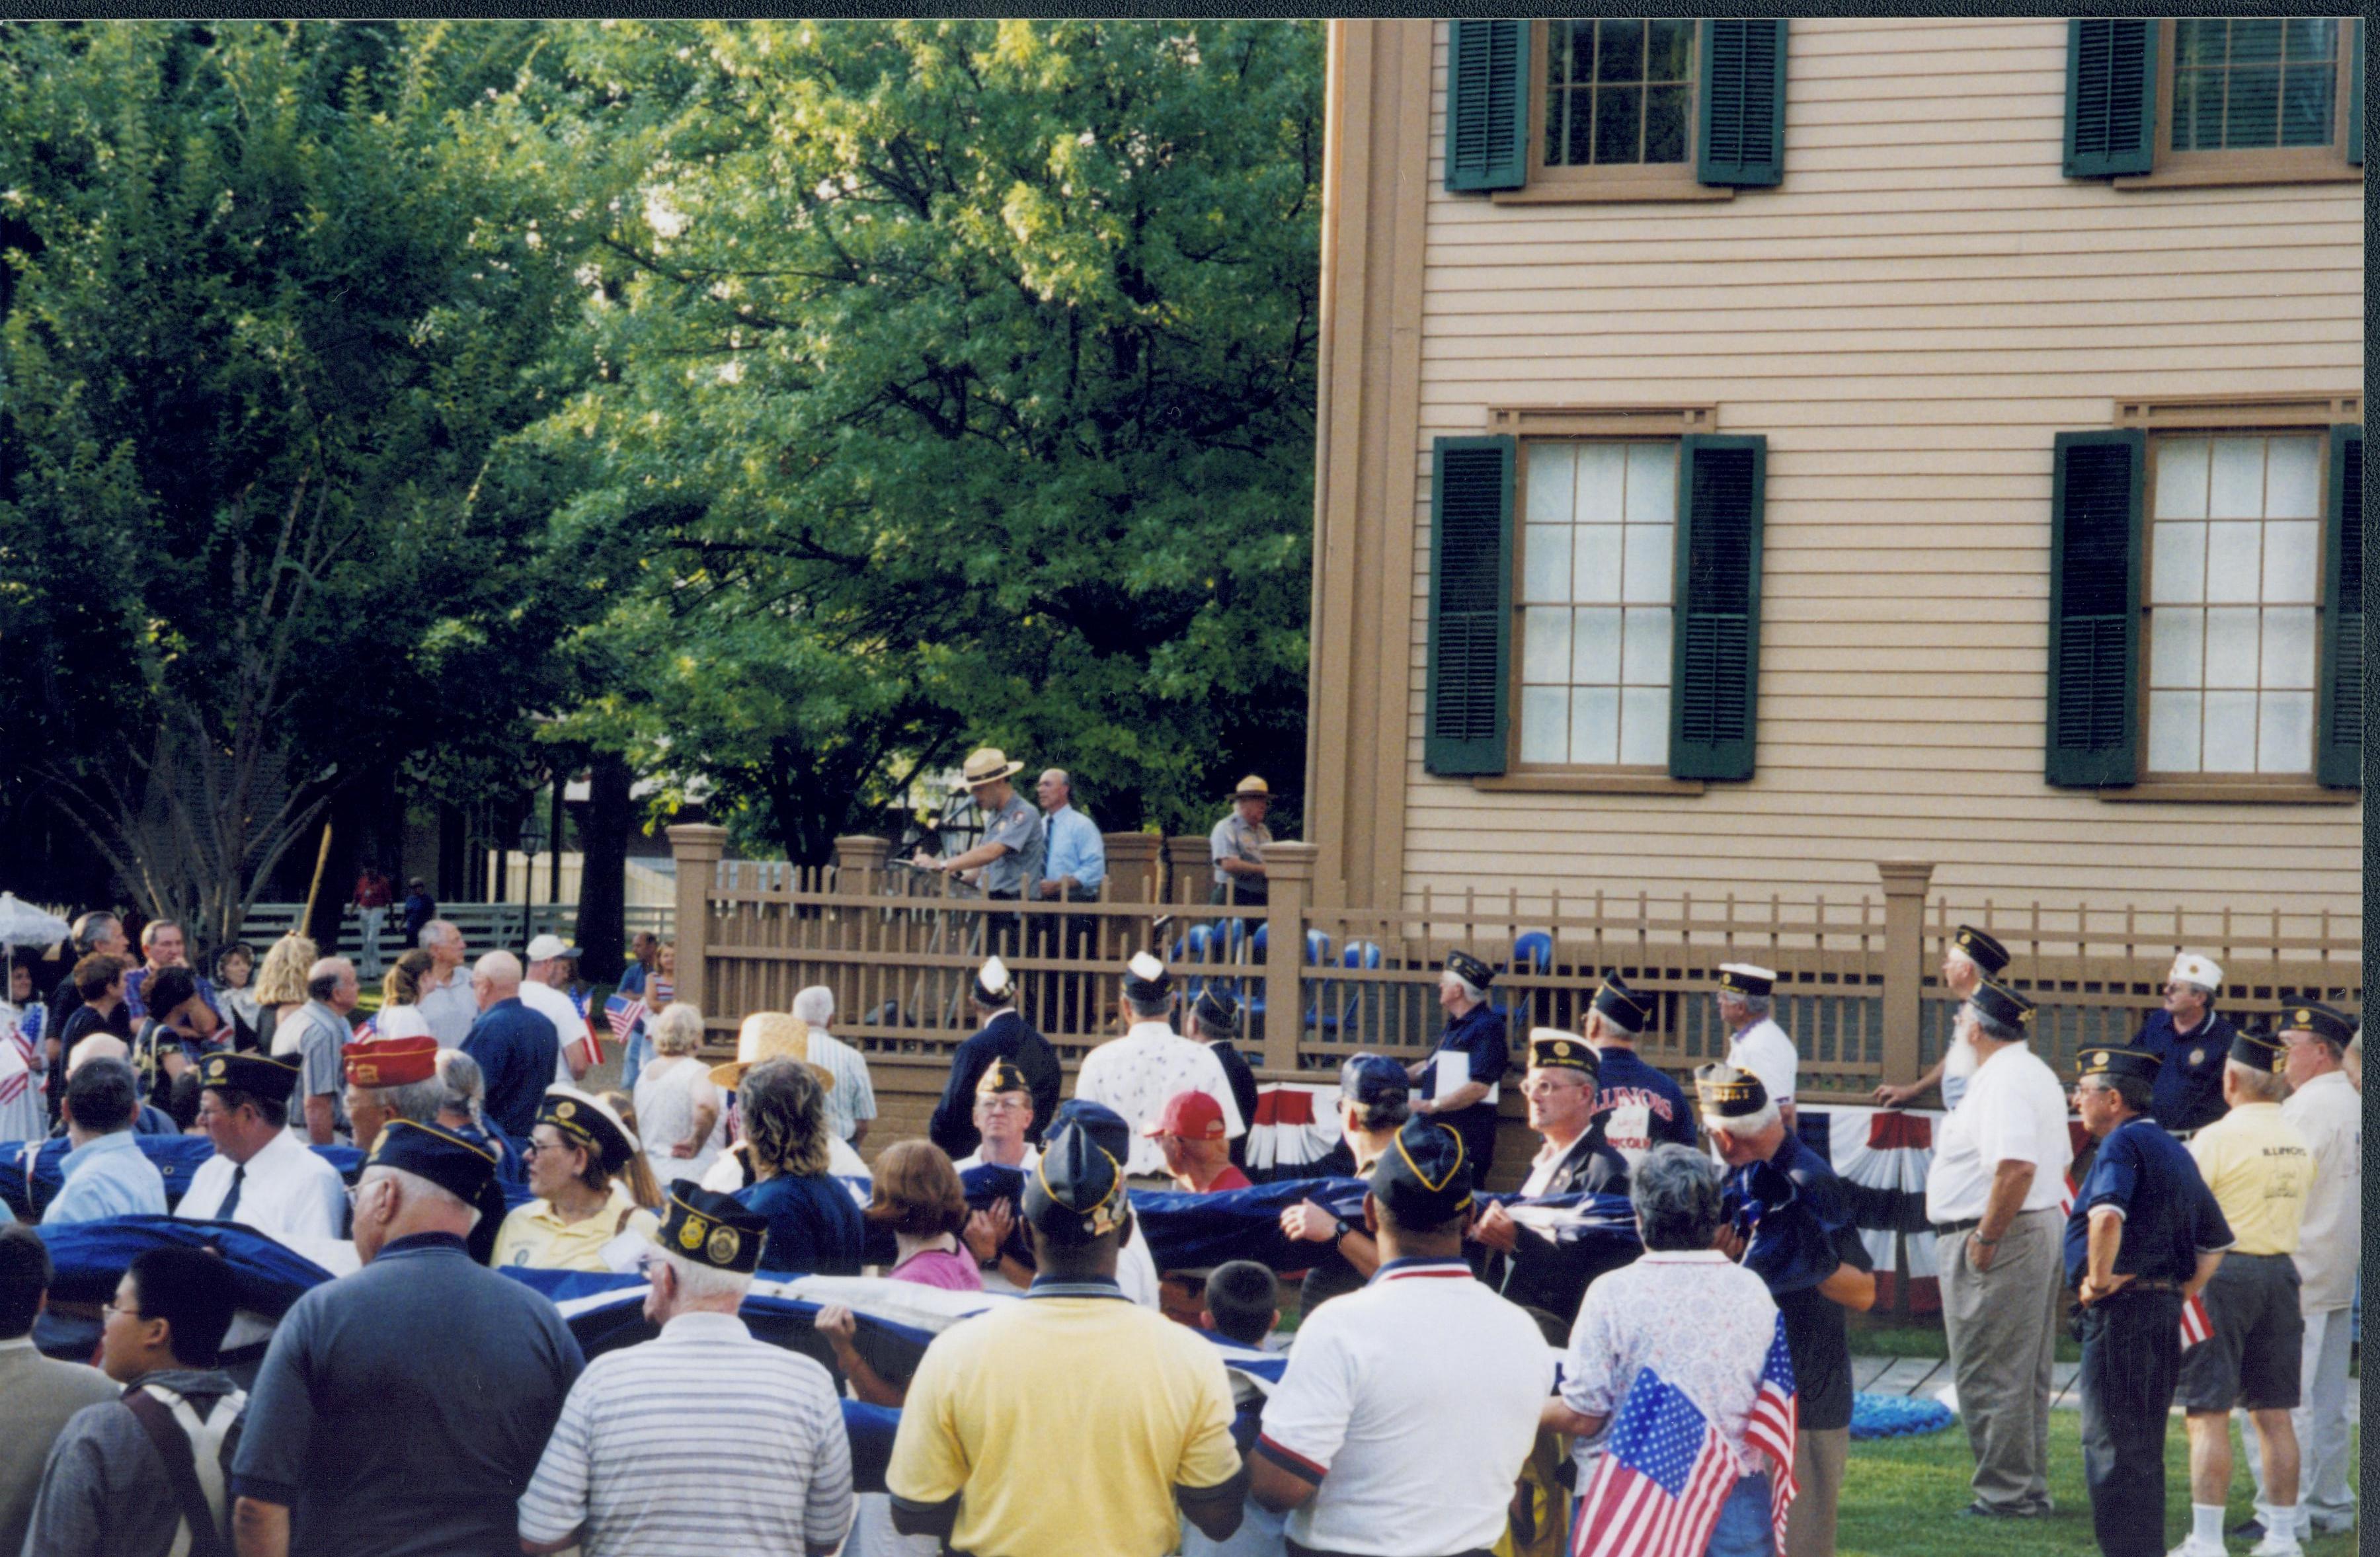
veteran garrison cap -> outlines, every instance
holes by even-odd
[[[1969,1000],[1980,1014],[2005,1027],[2022,1031],[2028,1030],[2034,1017],[2034,1004],[2021,994],[1986,979],[1980,984]]]
[[[1418,1114],[1406,1121],[1375,1167],[1369,1180],[1370,1191],[1401,1226],[1421,1229],[1439,1226],[1469,1209],[1473,1202],[1472,1176],[1461,1137],[1457,1132]]]
[[[2283,1050],[2279,1040],[2261,1025],[2250,1025],[2241,1028],[2235,1036],[2228,1058],[2255,1070],[2269,1073],[2277,1070]]]
[[[2344,1014],[2325,1004],[2308,1001],[2291,1007],[2283,1014],[2278,1024],[2279,1031],[2303,1030],[2343,1048],[2351,1042],[2356,1029],[2355,1022]]]
[[[1613,1018],[1633,1032],[1642,1032],[1653,1024],[1656,997],[1633,991],[1615,974],[1605,978],[1593,1001],[1592,1009]]]
[[[1757,997],[1770,994],[1778,976],[1775,971],[1760,966],[1744,963],[1720,964],[1718,981],[1719,990],[1726,992]]]
[[[1382,1102],[1410,1099],[1411,1080],[1403,1066],[1388,1056],[1374,1052],[1358,1052],[1342,1063],[1339,1084],[1342,1098],[1368,1107]]]
[[[981,1074],[974,1090],[979,1096],[1012,1091],[1029,1092],[1029,1084],[1020,1068],[1012,1061],[1004,1057],[995,1057]]]
[[[2010,959],[2006,947],[1994,937],[1971,926],[1960,925],[1952,936],[1952,946],[1966,955],[1987,977],[1996,977],[2007,967]]]
[[[758,1269],[769,1224],[766,1216],[750,1210],[729,1195],[702,1188],[696,1181],[681,1178],[671,1183],[665,1197],[661,1222],[649,1236],[656,1246],[698,1264],[729,1273],[750,1274]]]
[[[2078,1053],[2078,1077],[2101,1077],[2114,1078],[2130,1077],[2145,1083],[2153,1081],[2161,1064],[2159,1057],[2150,1051],[2126,1046],[2105,1046],[2084,1049]]]
[[[343,1053],[345,1079],[350,1085],[368,1089],[388,1089],[428,1081],[434,1076],[439,1045],[432,1036],[412,1038],[374,1039],[348,1044]]]
[[[1591,1077],[1599,1076],[1599,1056],[1593,1046],[1575,1034],[1560,1028],[1538,1028],[1531,1029],[1528,1040],[1527,1067],[1531,1069],[1566,1068],[1580,1071]]]
[[[1082,1244],[1117,1229],[1128,1210],[1121,1162],[1078,1125],[1062,1126],[1045,1144],[1037,1165],[1026,1174],[1021,1203],[1025,1217],[1045,1235],[1066,1244]]]
[[[1006,1004],[1012,1000],[1014,991],[1013,979],[1003,961],[996,955],[987,959],[976,977],[973,994],[977,1004],[994,1008]]]
[[[566,1138],[592,1151],[606,1172],[617,1172],[641,1148],[637,1137],[611,1106],[592,1095],[571,1087],[557,1085],[549,1088],[541,1100],[535,1123],[550,1125]]]
[[[1239,1010],[1238,1003],[1232,993],[1210,981],[1197,997],[1193,1006],[1193,1015],[1198,1020],[1218,1027],[1230,1027],[1236,1023]]]
[[[1694,1074],[1699,1105],[1705,1113],[1724,1119],[1744,1117],[1760,1112],[1767,1103],[1769,1097],[1757,1076],[1718,1061],[1699,1066]]]
[[[1491,986],[1496,971],[1486,962],[1470,953],[1456,948],[1449,953],[1443,963],[1444,970],[1452,974],[1475,990],[1483,993]]]
[[[429,1180],[468,1204],[476,1205],[493,1180],[498,1162],[492,1150],[444,1126],[399,1118],[388,1121],[379,1133],[364,1165],[398,1169]]]
[[[1172,991],[1172,978],[1160,960],[1150,953],[1144,951],[1135,954],[1128,962],[1123,982],[1124,992],[1132,999],[1147,1004],[1166,998]]]
[[[1054,1131],[1072,1125],[1088,1133],[1093,1142],[1119,1162],[1128,1161],[1131,1148],[1132,1127],[1121,1114],[1100,1103],[1082,1099],[1070,1099],[1061,1103],[1054,1113],[1049,1127]]]
[[[200,1063],[201,1088],[237,1090],[276,1103],[285,1103],[296,1089],[301,1071],[296,1057],[283,1059],[254,1052],[219,1052],[204,1056]]]

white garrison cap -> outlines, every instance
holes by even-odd
[[[1006,993],[1011,989],[1011,974],[1001,958],[996,955],[988,958],[979,971],[978,978],[978,986],[987,993],[996,995]]]
[[[2223,971],[2220,966],[2204,955],[2184,951],[2178,954],[2168,975],[2169,979],[2199,985],[2212,991],[2219,991],[2223,980]]]
[[[1165,979],[1165,970],[1162,963],[1153,955],[1145,950],[1135,955],[1128,962],[1128,970],[1135,978],[1146,982],[1156,983]]]

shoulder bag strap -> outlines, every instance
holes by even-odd
[[[222,1540],[221,1527],[200,1484],[189,1434],[176,1419],[176,1406],[186,1412],[188,1408],[178,1396],[151,1386],[129,1389],[122,1399],[164,1460],[177,1502],[181,1504],[187,1546],[177,1538],[174,1549],[176,1553],[187,1552],[188,1557],[231,1557]],[[173,1401],[170,1407],[160,1394]]]

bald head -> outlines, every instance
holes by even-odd
[[[320,957],[309,967],[306,991],[310,999],[322,1003],[343,1014],[352,1009],[359,1000],[359,989],[357,971],[351,960],[339,956]]]
[[[129,1050],[125,1040],[112,1034],[101,1032],[90,1035],[78,1043],[67,1060],[67,1074],[69,1078],[84,1064],[95,1059],[112,1059],[128,1062]]]
[[[522,966],[517,958],[508,952],[496,951],[483,955],[474,966],[471,984],[480,1009],[483,1011],[502,1001],[516,998],[523,977]]]

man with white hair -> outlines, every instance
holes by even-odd
[[[1448,1019],[1434,1053],[1408,1069],[1416,1089],[1412,1113],[1430,1116],[1460,1135],[1475,1182],[1484,1186],[1494,1163],[1501,1077],[1511,1068],[1509,1038],[1504,1015],[1486,1001],[1495,970],[1475,955],[1458,948],[1448,953],[1438,982],[1438,1000]]]
[[[310,1145],[333,1145],[347,1134],[348,1123],[340,1102],[344,1086],[341,1057],[353,1030],[347,1017],[360,1001],[355,965],[344,956],[319,957],[308,969],[307,1002],[293,1020],[275,1028],[273,1056],[297,1060],[300,1068],[300,1111],[293,1111],[290,1128]]]
[[[662,1550],[827,1554],[835,1551],[852,1522],[851,1453],[835,1387],[824,1367],[808,1357],[755,1339],[736,1314],[759,1262],[769,1221],[732,1198],[681,1180],[671,1186],[665,1216],[641,1259],[650,1285],[642,1312],[661,1329],[657,1339],[596,1358],[572,1387],[518,1510],[518,1538],[524,1553],[554,1553],[577,1544],[589,1557],[622,1557]],[[701,1475],[693,1478],[656,1445],[704,1445]]]
[[[494,951],[480,957],[473,969],[471,984],[480,1013],[460,1048],[479,1064],[486,1085],[485,1115],[515,1140],[526,1140],[534,1127],[539,1103],[561,1064],[552,1023],[526,1006],[520,998],[521,965],[510,953]]]
[[[470,1259],[465,1246],[495,1161],[485,1148],[439,1125],[394,1119],[382,1129],[355,1193],[355,1244],[362,1269],[304,1294],[279,1323],[252,1390],[231,1477],[234,1537],[241,1557],[286,1557],[291,1551],[370,1554],[508,1551],[516,1549],[516,1507],[572,1384],[585,1367],[582,1351],[549,1298]]]
[[[1958,926],[1946,945],[1939,975],[1945,991],[1958,1002],[1968,999],[1985,978],[1998,979],[2011,958],[2005,946],[1986,932],[1964,924]],[[1881,1085],[1875,1090],[1874,1101],[1887,1107],[1904,1108],[1938,1085],[1944,1110],[1956,1108],[1974,1070],[1975,1057],[1972,1049],[1954,1036],[1938,1061],[1916,1081],[1903,1086]]]
[[[791,1013],[808,1025],[808,1063],[824,1069],[833,1078],[825,1094],[829,1130],[856,1149],[860,1147],[878,1111],[865,1058],[853,1045],[832,1036],[828,1029],[836,1011],[833,991],[824,984],[807,987],[795,995]]]
[[[1208,1047],[1175,1033],[1168,1020],[1173,999],[1172,977],[1156,956],[1145,951],[1133,955],[1123,977],[1122,1009],[1128,1028],[1123,1037],[1107,1040],[1092,1050],[1078,1072],[1075,1098],[1108,1107],[1135,1128],[1124,1173],[1156,1180],[1165,1174],[1165,1160],[1157,1141],[1137,1132],[1156,1120],[1169,1100],[1184,1091],[1202,1091],[1216,1100],[1224,1117],[1226,1139],[1245,1134],[1246,1127],[1220,1063]]]
[[[587,1043],[590,1032],[585,1016],[561,986],[580,952],[557,936],[548,933],[532,937],[526,948],[527,964],[519,989],[523,1005],[547,1019],[555,1028],[558,1067],[553,1077],[555,1084],[571,1085],[590,1067],[592,1057]]]
[[[2133,1040],[2133,1046],[2155,1054],[2160,1061],[2154,1086],[2151,1113],[2160,1125],[2180,1139],[2220,1118],[2226,1111],[2223,1079],[2226,1060],[2239,1028],[2213,1007],[2223,980],[2222,967],[2202,955],[2182,950],[2177,955],[2168,977],[2162,1007],[2152,1014]]]
[[[1716,997],[1718,1015],[1731,1035],[1726,1064],[1758,1077],[1767,1096],[1777,1103],[1788,1133],[1796,1128],[1795,1087],[1799,1055],[1792,1040],[1772,1018],[1773,987],[1779,976],[1774,970],[1746,962],[1720,965]]]
[[[418,1010],[443,1049],[460,1048],[470,1029],[479,1007],[472,989],[465,940],[458,927],[446,919],[431,919],[423,925],[419,938],[421,948],[431,952],[433,967],[423,979]]]

